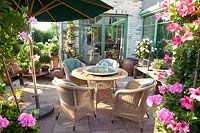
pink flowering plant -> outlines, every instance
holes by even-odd
[[[196,66],[197,52],[200,48],[199,42],[200,40],[200,0],[164,0],[159,6],[165,10],[161,13],[157,13],[155,16],[157,20],[161,21],[168,21],[166,29],[171,32],[175,32],[175,36],[172,40],[173,46],[174,44],[173,64],[170,70],[166,71],[162,71],[159,75],[159,79],[167,78],[165,85],[159,86],[159,94],[154,96],[150,96],[147,101],[147,106],[157,106],[154,112],[154,115],[158,132],[166,132],[171,133],[178,132],[182,133],[185,132],[198,133],[200,128],[200,88],[197,86],[200,86],[200,80],[197,80],[197,84],[194,89],[193,83],[195,74],[194,75],[195,70],[200,70],[200,65]],[[165,55],[164,60],[169,63],[172,59],[169,55]],[[162,102],[160,100],[162,96]]]

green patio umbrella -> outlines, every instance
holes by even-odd
[[[11,0],[13,3],[17,11],[21,6],[28,6],[28,15],[31,16],[35,16],[39,22],[55,22],[66,21],[84,19],[89,19],[94,17],[108,10],[112,9],[113,8],[100,0]]]
[[[100,0],[10,0],[10,1],[15,9],[18,10],[23,6],[28,7],[28,16],[35,16],[39,22],[56,22],[67,21],[83,19],[89,19],[94,17],[108,10],[112,9],[113,8]],[[53,107],[50,105],[46,105],[46,103],[42,105],[40,105],[37,90],[36,76],[35,71],[35,67],[33,59],[31,59],[32,66],[32,76],[35,95],[36,108],[39,109],[39,117],[42,117],[41,118],[45,116],[53,111]],[[33,52],[32,43],[30,43],[30,54],[31,58],[33,56]]]

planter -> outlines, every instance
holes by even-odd
[[[41,67],[42,71],[48,71],[49,70],[49,66],[45,66],[47,65]]]
[[[138,59],[134,58],[127,58],[123,60],[122,67],[124,69],[128,72],[128,76],[133,76],[133,72],[134,66],[138,64]]]

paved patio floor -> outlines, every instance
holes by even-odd
[[[111,121],[112,113],[112,103],[98,103],[97,117],[95,118],[92,111],[88,116],[87,116],[78,121],[76,125],[76,133],[139,133],[141,132],[138,123],[128,120],[120,118],[116,118],[113,124]],[[38,78],[37,80],[38,86],[37,84],[39,94],[39,98],[40,102],[46,102],[51,103],[54,107],[54,112],[48,116],[42,119],[38,120],[38,122],[40,129],[40,133],[73,133],[72,127],[73,123],[69,120],[61,113],[61,114],[58,120],[56,120],[56,117],[58,113],[59,103],[59,99],[56,90],[55,86],[51,83],[52,79],[51,77],[47,75],[48,76]],[[34,95],[33,84],[31,80],[32,79],[26,79],[25,77],[25,84],[24,86],[20,86],[18,80],[14,81],[15,88],[20,88],[24,91],[22,99],[23,99],[23,103],[20,103],[21,108],[25,108],[27,106],[32,103],[34,103]],[[145,117],[143,124],[143,132],[146,133],[153,133],[154,131],[154,120],[152,116],[152,108],[147,108],[148,110],[149,118]],[[134,78],[131,77],[127,77],[127,78],[117,81],[118,88],[123,88],[126,84],[126,83]]]

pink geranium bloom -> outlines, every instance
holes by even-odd
[[[193,88],[189,88],[189,92],[191,93],[190,98],[197,99],[195,100],[200,101],[200,89],[199,88],[195,89]]]
[[[170,20],[171,14],[168,12],[164,12],[162,15],[162,20],[166,20],[166,21]]]
[[[168,89],[170,93],[174,93],[179,92],[177,93],[182,93],[183,89],[183,85],[177,82],[177,83],[174,84],[169,86]]]
[[[20,116],[18,117],[18,121],[19,121],[22,127],[27,127],[25,126],[31,127],[36,125],[36,119],[34,117],[33,118],[31,114],[24,113],[20,114]]]
[[[164,123],[165,124],[166,124],[172,120],[174,120],[174,116],[175,116],[173,112],[171,112],[167,109],[166,108],[162,108],[157,114],[158,117],[160,121]]]
[[[189,30],[190,32],[190,28],[187,26],[183,26],[183,30],[188,32]]]
[[[194,38],[192,34],[194,33],[190,32],[186,32],[182,38],[182,42],[184,42],[188,40],[193,40]]]
[[[33,58],[34,61],[38,61],[40,58],[41,57],[37,54],[36,53],[33,57]]]
[[[182,108],[185,108],[189,110],[192,110],[193,104],[193,99],[190,98],[186,96],[183,97],[185,98],[181,98],[179,102],[181,103]]]
[[[28,21],[29,24],[37,24],[37,19],[36,18],[31,16]]]
[[[162,101],[162,96],[158,94],[159,95],[148,96],[147,101],[147,105],[150,107],[152,107],[153,104],[158,105],[160,105]]]
[[[180,35],[176,35],[173,39],[173,44],[176,45],[180,45],[182,42],[182,37]]]
[[[167,24],[167,28],[166,29],[172,32],[177,31],[181,31],[182,28],[179,24],[175,23],[169,23],[171,24]]]
[[[155,16],[156,20],[162,20],[162,13],[156,13]]]
[[[179,123],[178,124],[179,132],[181,133],[186,132],[190,132],[189,124],[187,122],[183,121]]]
[[[6,128],[9,124],[9,120],[8,122],[7,118],[4,117],[4,119],[1,115],[0,117],[0,128]],[[0,131],[1,131],[1,130],[0,129]]]
[[[172,56],[171,58],[168,54],[165,54],[164,59],[166,62],[167,62],[172,60]]]
[[[19,39],[25,42],[28,40],[28,33],[26,32],[22,32],[18,34],[17,37]]]
[[[159,93],[161,94],[165,94],[165,92],[168,88],[168,86],[166,85],[161,85],[163,86],[159,86]]]
[[[169,124],[168,122],[166,127],[169,129],[173,130],[175,132],[179,131],[178,130],[178,123],[175,121],[174,120],[170,121]]]

